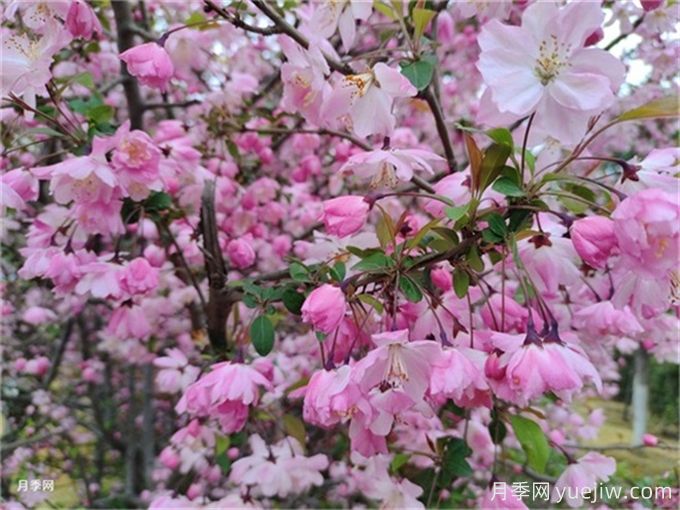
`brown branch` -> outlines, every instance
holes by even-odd
[[[272,8],[266,0],[251,0],[253,4],[275,24],[281,32],[289,36],[304,48],[309,50],[310,44],[306,37],[300,33],[297,29],[292,26],[278,13]],[[331,69],[346,75],[355,73],[350,66],[339,61],[323,52],[323,54]]]
[[[215,353],[219,356],[226,356],[227,347],[226,328],[226,321],[236,296],[226,287],[227,273],[227,268],[223,258],[218,236],[215,207],[215,181],[206,181],[201,200],[201,212],[200,229],[202,233],[204,249],[203,249],[205,265],[209,286],[208,302],[206,308],[208,337]]]
[[[455,155],[451,141],[440,104],[435,96],[429,86],[421,92],[422,98],[427,102],[434,117],[436,128],[444,150],[449,170],[452,173],[457,171]]]
[[[121,60],[121,73],[124,78],[123,85],[128,107],[128,113],[130,120],[130,125],[131,129],[143,129],[143,123],[144,103],[142,99],[138,83],[130,74],[125,63]],[[118,46],[119,54],[134,46],[134,36],[136,32],[131,14],[129,3],[125,0],[116,0],[111,3],[115,19],[117,31]]]

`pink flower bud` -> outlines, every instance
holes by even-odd
[[[437,17],[437,37],[438,41],[444,44],[453,44],[454,37],[455,33],[455,26],[454,21],[451,15],[445,11],[441,11]]]
[[[645,12],[649,12],[656,9],[660,7],[664,4],[664,0],[641,0],[641,4],[643,9]]]
[[[129,49],[118,56],[127,64],[127,68],[131,75],[135,76],[142,84],[165,91],[168,83],[174,72],[174,67],[168,54],[162,46],[154,42],[149,42]]]
[[[159,458],[161,464],[169,469],[173,470],[177,468],[180,463],[180,459],[178,454],[170,447],[165,447],[161,452]]]
[[[353,234],[359,231],[364,225],[366,221],[370,207],[364,198],[359,196],[343,196],[334,199],[328,200],[323,203],[323,211],[322,220],[328,233],[341,237],[345,237]]]
[[[239,269],[243,269],[249,267],[255,262],[256,254],[249,242],[243,239],[233,239],[227,246],[227,254],[232,265]]]
[[[437,267],[431,270],[430,276],[433,284],[438,288],[444,292],[446,292],[452,289],[452,278],[451,273],[442,267]]]
[[[656,436],[652,434],[647,433],[643,435],[642,440],[644,445],[650,447],[656,446],[657,445],[659,441],[657,437]]]
[[[614,222],[607,218],[599,216],[594,216],[581,219],[574,222],[570,230],[571,234],[571,239],[575,249],[581,258],[589,265],[595,268],[603,268],[613,249],[617,246],[617,242],[614,232]]]
[[[329,333],[339,326],[345,314],[346,301],[343,291],[339,288],[329,284],[325,284],[311,292],[301,307],[303,321],[312,324],[315,329],[325,333]]]
[[[600,27],[589,35],[585,41],[584,44],[586,47],[594,45],[601,41],[604,37],[604,30]]]
[[[79,0],[74,0],[71,4],[66,17],[65,25],[69,32],[75,37],[80,37],[91,40],[93,33],[102,33],[102,27],[96,15],[90,6],[83,1]]]

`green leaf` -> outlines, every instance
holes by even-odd
[[[419,287],[411,278],[407,276],[402,274],[399,279],[399,286],[407,300],[416,303],[422,300],[423,296],[422,292]]]
[[[298,262],[292,262],[289,267],[289,273],[292,279],[296,281],[306,282],[310,281],[309,278],[309,271],[306,266]]]
[[[331,268],[331,272],[334,278],[338,282],[342,282],[346,275],[346,267],[344,263],[339,261]]]
[[[530,467],[539,472],[544,472],[550,453],[550,448],[547,440],[540,426],[530,419],[516,415],[511,417],[511,424],[516,437],[521,445],[527,456],[527,461]]]
[[[470,281],[470,277],[468,273],[460,268],[455,268],[453,275],[453,279],[454,289],[456,296],[460,299],[464,298],[468,291]]]
[[[641,106],[628,111],[624,113],[615,119],[616,123],[630,120],[660,118],[669,118],[676,117],[680,114],[679,99],[677,96],[669,96],[659,99],[653,100]]]
[[[469,203],[461,206],[451,207],[446,207],[445,210],[446,216],[450,219],[455,222],[462,218],[468,212],[469,208]]]
[[[107,122],[112,119],[114,114],[114,110],[112,106],[101,104],[88,109],[85,113],[85,116],[90,120],[96,124],[102,124]]]
[[[390,19],[394,20],[398,20],[398,15],[391,6],[379,0],[375,0],[373,5],[376,10],[384,15]]]
[[[220,454],[226,452],[229,447],[231,442],[229,436],[217,435],[215,437],[215,450],[216,454]]]
[[[496,179],[505,165],[506,162],[511,153],[511,147],[504,144],[493,143],[485,152],[481,164],[479,191],[481,192],[485,190],[488,185]]]
[[[393,259],[380,252],[369,255],[352,267],[358,271],[381,271],[388,267],[393,267],[395,264]]]
[[[502,421],[495,417],[489,424],[488,428],[493,444],[501,444],[507,434],[507,429],[505,425]]]
[[[467,260],[470,265],[475,271],[480,272],[484,271],[484,263],[482,260],[478,250],[476,246],[472,246],[467,256]]]
[[[254,347],[258,354],[265,356],[271,352],[274,344],[274,329],[270,319],[266,315],[261,315],[254,320],[250,328],[250,336]]]
[[[486,134],[495,142],[499,144],[506,145],[511,148],[512,152],[514,145],[514,141],[511,133],[508,129],[504,128],[497,128],[486,131]]]
[[[412,455],[405,453],[398,453],[394,455],[394,456],[390,464],[390,471],[392,474],[396,474],[400,468],[406,464],[410,459]]]
[[[384,308],[381,302],[373,296],[369,294],[360,294],[358,297],[359,300],[367,304],[375,309],[378,314],[383,314]]]
[[[157,212],[168,209],[172,206],[172,200],[171,196],[164,192],[153,192],[144,202],[144,209],[150,212]]]
[[[306,432],[304,423],[297,417],[291,414],[285,414],[283,417],[283,427],[285,431],[288,435],[293,437],[298,440],[300,444],[304,447],[306,443]]]
[[[70,79],[71,82],[79,84],[91,90],[93,90],[95,87],[94,81],[92,75],[88,72],[85,72],[74,75]]]
[[[505,221],[501,215],[497,213],[491,213],[484,218],[487,222],[491,231],[497,235],[502,238],[507,234],[507,229]]]
[[[525,195],[525,193],[513,180],[508,177],[501,176],[493,183],[492,189],[506,196],[515,197],[520,197]]]
[[[457,438],[450,438],[446,444],[442,458],[441,479],[442,486],[449,486],[455,477],[465,477],[471,475],[473,471],[471,467],[466,459],[472,452],[463,439]]]
[[[412,13],[414,29],[414,39],[419,40],[421,36],[422,36],[427,25],[432,19],[435,16],[436,12],[432,10],[417,7],[414,8]]]
[[[422,58],[422,59],[412,62],[404,64],[402,61],[401,66],[401,74],[405,76],[419,91],[427,88],[431,81],[434,73],[435,65],[430,59]]]
[[[301,315],[301,308],[305,300],[305,296],[290,287],[283,292],[282,301],[286,309],[290,312],[297,315]]]

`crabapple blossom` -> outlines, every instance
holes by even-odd
[[[303,321],[312,324],[314,328],[323,333],[329,333],[337,328],[345,315],[346,302],[343,291],[338,287],[329,284],[325,284],[311,292],[304,302],[301,309]]]
[[[631,444],[642,445],[660,472],[670,460],[651,447],[670,444],[662,429],[649,427],[673,400],[671,378],[678,360],[678,194],[677,101],[678,13],[674,2],[609,2],[560,0],[399,2],[340,0],[329,2],[110,2],[9,0],[2,8],[0,200],[2,354],[3,502],[8,508],[129,506],[156,508],[527,508],[515,485],[550,478],[571,506],[586,506],[573,492],[607,481],[614,485],[669,485],[667,475],[642,472],[636,455],[616,467],[620,443],[608,458],[594,451],[610,449],[601,430],[633,391]],[[73,491],[23,490],[22,482],[63,481],[66,472]],[[643,428],[645,388],[653,405]],[[510,485],[503,498],[494,489],[503,479]],[[610,499],[607,506],[630,506],[630,501]]]
[[[150,42],[128,49],[119,55],[120,59],[127,64],[127,68],[131,75],[135,76],[142,84],[159,89],[163,91],[167,89],[168,84],[174,73],[174,68],[172,61],[164,48],[161,44],[154,42]]]
[[[574,2],[562,7],[553,2],[536,2],[526,8],[522,16],[522,25],[518,27],[504,24],[495,19],[485,24],[479,37],[481,51],[478,68],[490,90],[492,99],[499,111],[521,117],[535,113],[546,133],[567,143],[574,143],[584,134],[588,116],[595,115],[612,104],[616,92],[624,78],[624,66],[612,55],[598,48],[583,48],[586,38],[601,25],[604,15],[599,4],[591,2]]]
[[[324,202],[322,220],[328,233],[343,237],[349,236],[361,230],[365,223],[371,206],[365,198],[356,196],[342,196]]]
[[[583,500],[581,496],[583,488],[595,489],[599,482],[606,482],[615,471],[616,467],[616,463],[614,459],[595,452],[589,452],[576,462],[569,464],[565,470],[556,482],[553,488],[553,499],[560,490],[565,495],[565,499],[568,505],[573,508],[581,507]]]
[[[608,258],[617,245],[617,241],[614,232],[614,222],[608,218],[596,216],[580,219],[573,223],[570,229],[571,238],[575,249],[581,258],[592,267],[600,268],[604,267]]]
[[[349,122],[353,131],[359,136],[365,137],[374,134],[389,136],[395,128],[395,118],[392,112],[394,99],[414,96],[418,90],[399,71],[382,63],[378,63],[370,70],[361,74],[345,76],[334,87],[322,105],[322,115],[337,122],[343,119]]]

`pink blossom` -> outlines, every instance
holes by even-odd
[[[659,441],[658,437],[652,434],[646,433],[647,434],[643,434],[642,438],[644,446],[653,447],[658,445]]]
[[[668,272],[676,267],[679,253],[680,205],[675,198],[660,190],[652,188],[638,192],[622,201],[612,215],[614,222],[614,232],[626,265],[636,271],[656,277],[664,277]]]
[[[159,164],[161,155],[161,151],[147,134],[139,130],[129,131],[129,121],[127,121],[116,131],[116,138],[118,142],[113,152],[112,163],[117,178],[126,194],[134,200],[142,200],[149,195],[150,190],[158,191],[162,189],[160,178]]]
[[[0,178],[0,205],[18,210],[24,209],[26,205],[25,201],[33,201],[38,198],[39,184],[37,180],[30,173],[20,169],[15,169],[3,174]]]
[[[25,310],[22,316],[22,320],[32,325],[38,325],[46,323],[53,320],[57,318],[56,314],[53,311],[43,307],[33,306]]]
[[[611,301],[603,301],[586,306],[575,312],[574,317],[574,326],[580,329],[583,329],[593,335],[600,336],[609,334],[620,336],[634,336],[645,331],[629,307],[625,306],[620,310],[615,308]]]
[[[624,78],[625,68],[619,60],[601,49],[583,47],[588,36],[602,24],[604,14],[600,5],[593,2],[575,2],[562,7],[552,2],[536,2],[527,7],[522,16],[522,25],[518,27],[503,24],[495,19],[485,24],[478,39],[482,52],[477,66],[490,90],[494,103],[501,113],[507,112],[520,117],[536,112],[536,119],[547,134],[565,143],[575,143],[584,134],[588,117],[598,113],[612,104],[614,95]]]
[[[135,305],[130,306],[121,306],[115,309],[110,317],[107,332],[116,338],[122,340],[126,340],[130,338],[145,339],[151,334],[152,330],[151,326],[147,318],[147,314],[142,307]]]
[[[75,288],[76,293],[82,295],[89,293],[96,298],[116,298],[120,296],[121,290],[119,279],[120,266],[105,262],[91,262],[81,267],[82,275]]]
[[[366,20],[371,15],[372,9],[371,3],[360,0],[349,0],[345,2],[326,2],[318,4],[309,22],[310,27],[321,37],[328,39],[333,35],[338,27],[345,52],[350,50],[354,41],[356,32],[356,20]]]
[[[645,12],[649,12],[659,8],[660,7],[664,4],[664,0],[641,0],[640,2]]]
[[[308,121],[316,125],[322,125],[320,112],[325,93],[329,89],[324,77],[331,72],[321,51],[317,45],[311,45],[307,51],[287,36],[281,36],[277,39],[288,61],[281,65],[281,80],[283,84],[283,96],[281,100],[281,107],[286,111],[303,114]]]
[[[408,330],[400,330],[373,335],[372,340],[377,347],[371,351],[355,365],[356,376],[362,391],[367,392],[373,388],[380,387],[386,389],[398,390],[410,400],[410,407],[422,400],[429,386],[433,365],[441,356],[441,349],[438,343],[431,341],[408,341],[409,334]],[[397,402],[383,402],[387,405],[391,405]]]
[[[93,10],[88,4],[81,0],[73,0],[68,11],[66,18],[65,25],[71,34],[75,37],[82,37],[86,39],[91,39],[94,33],[100,34],[103,32],[102,27],[96,15]]]
[[[303,321],[312,324],[315,329],[324,333],[329,333],[338,327],[345,314],[346,303],[343,291],[338,287],[328,284],[324,284],[311,292],[304,302],[301,309]]]
[[[414,170],[425,172],[429,174],[434,174],[433,165],[445,162],[443,158],[429,151],[417,149],[392,149],[388,150],[376,150],[357,154],[353,156],[340,168],[340,172],[346,175],[354,175],[365,181],[370,181],[371,187],[378,187],[382,186],[395,187],[399,182],[408,181],[414,176]]]
[[[506,295],[504,298],[501,294],[493,294],[488,300],[486,304],[481,307],[480,314],[482,319],[487,327],[493,330],[508,332],[514,331],[519,333],[525,331],[529,313],[526,307],[521,305],[511,297]]]
[[[21,369],[21,372],[25,374],[41,377],[47,373],[49,369],[51,364],[49,359],[43,356],[28,360],[25,364]]]
[[[156,289],[158,285],[159,270],[148,262],[146,258],[138,257],[131,261],[118,273],[118,277],[121,289],[126,293],[130,295],[139,295],[146,294]]]
[[[351,128],[357,135],[365,137],[374,134],[389,136],[394,129],[395,125],[395,118],[392,113],[393,102],[395,98],[412,97],[417,93],[417,89],[412,85],[408,79],[396,70],[383,63],[378,63],[368,72],[362,74],[345,76],[335,86],[323,106],[322,115],[326,118],[339,120],[348,118],[351,122]]]
[[[565,470],[556,482],[553,488],[553,493],[552,500],[557,501],[558,495],[562,495],[563,499],[571,508],[582,507],[583,501],[582,496],[584,488],[595,489],[599,482],[606,482],[616,469],[616,462],[613,458],[604,456],[595,452],[589,452],[574,463],[569,464]]]
[[[255,434],[249,437],[249,442],[252,452],[250,456],[240,458],[232,464],[229,476],[229,480],[244,487],[250,487],[254,493],[267,497],[277,496],[283,499],[290,494],[299,494],[305,492],[314,486],[320,486],[325,479],[320,472],[328,467],[329,462],[326,456],[321,453],[307,458],[303,453],[302,448],[297,440],[291,437],[287,437],[275,444],[268,446],[259,435]],[[268,483],[261,483],[266,479]]]
[[[608,218],[600,216],[592,216],[586,218],[580,219],[573,223],[570,229],[571,239],[575,249],[581,258],[592,267],[597,268],[604,268],[609,257],[617,245],[617,240],[614,234],[614,222]]]
[[[445,348],[433,363],[433,368],[430,375],[429,394],[438,402],[447,399],[452,399],[458,406],[464,406],[473,403],[478,404],[488,399],[488,386],[483,376],[484,353],[468,348]]]
[[[248,412],[248,406],[257,404],[259,400],[259,388],[263,387],[267,389],[271,388],[271,384],[261,373],[247,365],[228,362],[222,362],[212,366],[210,371],[188,387],[176,406],[176,411],[180,413],[187,412],[193,415],[202,416],[213,416],[219,419],[226,432],[231,433],[240,430],[245,424]]]
[[[45,86],[52,77],[50,66],[54,56],[68,41],[63,38],[63,31],[53,20],[46,25],[45,35],[36,39],[31,38],[25,34],[13,34],[2,38],[2,67],[0,71],[0,96],[5,97],[12,93],[22,98],[30,107],[35,108],[36,104],[36,96],[42,96],[47,94]],[[28,119],[33,118],[33,112],[28,111],[24,113]]]
[[[239,269],[244,269],[250,266],[255,262],[256,256],[255,252],[252,247],[250,242],[242,238],[234,239],[229,242],[227,246],[227,254],[232,265]]]
[[[344,196],[324,201],[322,220],[328,233],[341,237],[346,237],[356,233],[363,227],[367,219],[370,207],[369,203],[363,197],[357,196]]]
[[[127,68],[131,75],[135,76],[142,84],[165,91],[170,80],[174,73],[174,67],[172,61],[163,46],[155,42],[150,42],[128,49],[119,55],[119,58],[127,64]]]
[[[347,364],[335,370],[320,370],[315,372],[310,379],[305,392],[303,411],[304,420],[308,423],[329,428],[354,414],[352,410],[362,396],[357,385],[352,379],[352,370]]]
[[[574,390],[581,387],[582,383],[580,378],[560,352],[546,349],[540,344],[529,343],[523,346],[513,353],[504,355],[507,359],[506,374],[506,379],[511,390],[515,392],[516,401],[521,405],[527,405],[529,401],[549,391],[557,392]]]

